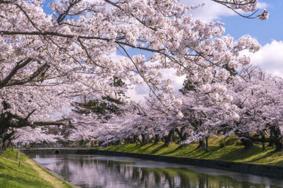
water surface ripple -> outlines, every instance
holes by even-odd
[[[37,155],[33,157],[37,162],[54,172],[62,176],[67,180],[80,187],[85,188],[283,188],[283,180],[277,180],[250,175],[218,170],[182,165],[150,161],[124,157],[114,157],[94,155],[77,155],[69,154],[63,155]]]

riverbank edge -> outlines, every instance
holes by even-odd
[[[3,186],[13,187],[14,186],[20,187],[35,186],[35,179],[30,180],[25,178],[24,176],[18,175],[13,174],[5,169],[14,170],[13,172],[17,173],[21,172],[23,175],[32,176],[36,177],[36,186],[45,186],[43,187],[49,186],[55,188],[77,188],[77,187],[60,176],[52,172],[32,159],[27,155],[23,152],[17,149],[10,148],[0,153],[0,160],[1,158],[0,166],[2,167],[0,170],[1,177],[5,179],[5,177],[12,177],[8,180],[6,180],[8,184]],[[20,184],[18,185],[14,185],[13,182],[17,182],[19,180],[16,178],[20,178],[20,182],[24,182],[29,185],[24,185]],[[26,173],[22,167],[27,167],[28,165],[30,171]],[[10,163],[6,165],[5,161]]]
[[[34,160],[29,157],[28,156],[28,160],[33,162],[36,165],[43,171],[49,175],[57,179],[57,180],[61,182],[65,185],[71,188],[78,188],[78,187],[72,184],[72,183],[65,179],[61,176],[60,175],[55,173],[56,172],[53,172],[47,168],[38,163]]]
[[[216,160],[198,159],[182,157],[177,157],[158,155],[143,154],[137,153],[122,152],[103,150],[87,148],[35,148],[31,149],[22,149],[21,151],[27,155],[32,154],[90,154],[112,156],[129,157],[160,162],[163,162],[179,164],[195,166],[207,168],[211,168],[215,169],[224,170],[241,173],[243,173],[272,178],[281,179],[283,178],[283,167],[277,166],[265,165],[261,165],[246,163],[228,162],[226,161]]]

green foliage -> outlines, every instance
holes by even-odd
[[[85,106],[85,107],[90,109],[93,112],[99,114],[105,114],[109,111],[110,113],[114,113],[118,111],[118,107],[116,105],[109,103],[105,101],[93,100],[94,101],[89,101]]]
[[[185,80],[183,84],[183,89],[182,87],[181,92],[186,93],[188,91],[192,91],[196,90],[197,83],[193,83],[189,80],[187,80],[189,79]]]
[[[121,78],[114,76],[113,79],[113,86],[116,87],[123,87],[125,84]]]
[[[94,113],[98,115],[98,117],[108,119],[110,118],[112,114],[119,115],[121,115],[122,111],[120,107],[125,104],[122,100],[123,97],[125,97],[124,90],[123,92],[123,87],[125,84],[121,78],[114,76],[113,81],[110,85],[115,86],[113,87],[120,88],[115,91],[115,97],[112,97],[108,95],[106,96],[101,97],[101,99],[94,99],[87,101],[83,103],[75,103],[76,110],[73,110],[77,112],[77,113],[84,114]]]
[[[97,99],[91,100],[85,103],[77,103],[78,108],[79,107],[76,112],[88,114],[89,113],[94,113],[98,115],[105,116],[108,114],[114,114],[118,115],[122,112],[121,111],[118,105],[122,105],[124,103],[118,99],[113,98],[109,96],[104,96],[106,97],[102,97],[102,99]]]

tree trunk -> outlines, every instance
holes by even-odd
[[[208,144],[209,139],[208,141],[209,137],[207,135],[205,138],[205,151],[208,151],[209,142]]]
[[[245,149],[249,149],[249,148],[253,147],[253,142],[252,138],[251,138],[249,133],[247,132],[242,132],[238,131],[234,133],[239,137],[239,139],[244,147]]]
[[[249,149],[253,147],[253,143],[252,139],[251,139],[248,137],[241,137],[240,139],[242,143],[243,144],[245,149]]]
[[[199,144],[197,148],[200,149],[205,150],[203,151],[208,151],[208,139],[209,137],[208,136],[204,138],[199,141]]]
[[[261,136],[260,140],[261,138],[262,149],[265,150],[265,139],[266,141],[265,135],[263,131],[260,131],[260,138]]]
[[[270,128],[270,140],[269,145],[272,146],[274,145],[277,152],[278,151],[282,150],[283,147],[282,142],[282,137],[281,132],[278,126],[273,126],[271,127]]]
[[[165,136],[164,140],[165,138],[165,145],[168,146],[172,141],[173,135],[175,130],[174,129],[170,130],[170,131],[167,136]]]
[[[154,143],[157,144],[160,140],[160,139],[159,135],[155,135],[154,139]]]
[[[282,142],[281,141],[277,141],[275,144],[275,147],[276,151],[281,151],[283,147]]]
[[[141,134],[142,139],[141,142],[142,145],[146,144],[146,135],[145,134]]]
[[[180,129],[176,129],[176,132],[179,138],[179,142],[181,142],[186,140],[188,136],[186,132],[185,131],[186,126],[185,128],[185,126],[183,127],[179,130]]]

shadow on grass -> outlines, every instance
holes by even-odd
[[[272,165],[278,166],[281,166],[282,168],[283,164],[283,158],[282,161],[277,162]]]
[[[143,147],[146,145],[142,146],[141,144],[141,148],[138,148],[139,151],[145,152],[152,147],[153,147],[157,144],[153,143],[151,144],[147,145],[149,146]]]
[[[161,143],[151,143],[144,145],[138,145],[134,144],[121,146],[116,151],[123,151],[128,152],[148,154],[155,155],[162,155],[178,157],[182,157],[198,159],[217,160],[229,161],[234,162],[243,162],[263,164],[269,164],[283,166],[283,152],[277,155],[275,151],[271,148],[265,148],[268,150],[263,151],[260,145],[256,145],[249,149],[244,149],[243,146],[235,144],[233,145],[229,145],[222,147],[218,145],[209,145],[209,150],[207,151],[201,149],[197,147],[197,144],[189,145],[184,145],[186,146],[174,144],[168,146]]]
[[[254,147],[248,149],[242,148],[235,149],[229,152],[225,153],[220,158],[221,160],[234,161],[243,159],[251,157],[262,152],[262,149],[256,146],[252,146]]]
[[[192,153],[198,150],[198,147],[193,148],[193,149],[188,147],[188,145],[181,145],[176,148],[174,150],[163,153],[161,154],[166,155],[173,155],[185,157],[191,153]]]
[[[151,151],[150,154],[155,154],[163,148],[167,148],[168,146],[164,144],[159,145],[157,148],[156,148]],[[162,155],[163,155],[163,154],[162,153]]]
[[[194,157],[204,158],[207,158],[212,155],[221,150],[222,148],[219,146],[209,146],[208,150],[207,151],[199,148],[199,151],[202,152],[198,155]]]
[[[250,162],[255,162],[259,160],[263,159],[272,155],[278,152],[276,150],[272,150],[268,152],[267,152],[263,155],[254,159],[249,161]],[[282,159],[283,161],[283,158]]]

